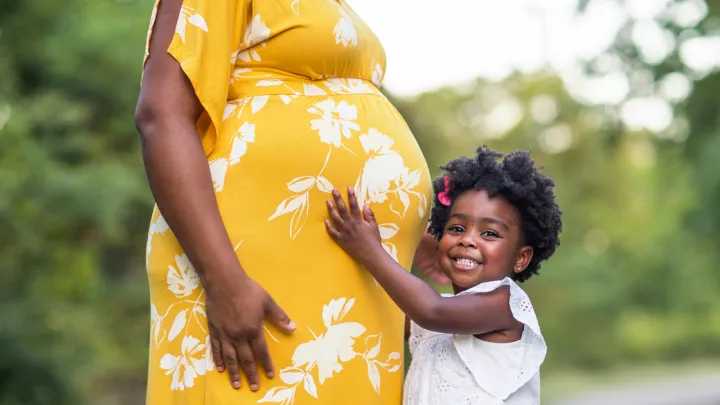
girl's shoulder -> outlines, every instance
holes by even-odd
[[[542,339],[542,334],[539,325],[537,317],[529,297],[521,287],[511,279],[507,277],[501,280],[485,282],[461,292],[455,295],[457,296],[488,293],[505,286],[509,287],[509,303],[512,314],[521,323],[530,328],[533,333]]]
[[[479,386],[498,397],[505,398],[526,384],[537,375],[547,353],[547,346],[542,334],[534,309],[528,296],[522,288],[509,278],[483,283],[457,294],[462,295],[488,293],[504,286],[508,287],[510,292],[509,303],[512,314],[518,321],[525,325],[521,340],[511,344],[482,342],[472,336],[460,335],[453,336],[453,344],[464,364],[470,371]],[[507,352],[502,358],[509,359],[513,357],[517,358],[517,367],[488,367],[488,361],[497,356],[485,356],[486,352],[493,352],[502,351]],[[504,368],[509,373],[514,374],[502,376],[503,384],[498,383],[499,374],[507,374],[498,372],[500,368]],[[517,356],[507,355],[517,352]]]

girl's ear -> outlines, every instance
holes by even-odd
[[[530,246],[523,246],[518,251],[513,272],[520,273],[526,269],[530,262],[533,256],[533,248]]]

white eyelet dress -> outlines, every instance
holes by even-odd
[[[512,279],[506,278],[502,280],[483,283],[457,295],[486,293],[506,285],[510,287],[510,306],[513,316],[525,326],[521,339],[511,343],[491,343],[480,340],[471,335],[454,335],[428,331],[411,322],[411,335],[409,340],[412,362],[405,383],[403,405],[540,405],[540,380],[539,369],[547,353],[547,347],[540,330],[535,312],[526,293]]]

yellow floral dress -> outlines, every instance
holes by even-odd
[[[385,69],[384,49],[370,29],[343,0],[184,0],[169,52],[181,65],[206,111],[196,125],[208,159],[217,200],[228,232],[243,268],[284,308],[299,328],[290,337],[267,325],[266,336],[278,375],[272,380],[261,378],[260,391],[252,394],[245,383],[240,391],[232,389],[227,373],[218,373],[211,362],[203,289],[197,275],[159,211],[154,209],[147,245],[147,266],[151,296],[151,339],[147,404],[152,405],[239,405],[259,403],[290,405],[401,404],[404,316],[365,270],[345,254],[327,235],[323,222],[327,215],[325,203],[332,188],[354,186],[361,204],[371,204],[381,225],[382,244],[407,269],[426,226],[431,185],[428,169],[417,143],[401,116],[378,89]]]

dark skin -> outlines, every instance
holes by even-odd
[[[296,328],[284,311],[277,305],[266,291],[246,274],[236,255],[222,220],[215,197],[207,160],[196,130],[196,123],[203,110],[189,81],[182,71],[178,62],[166,51],[173,37],[182,0],[163,0],[160,4],[150,45],[150,55],[145,66],[143,80],[135,117],[136,125],[141,135],[143,156],[150,187],[160,210],[201,278],[206,294],[206,309],[214,361],[220,372],[227,368],[232,387],[241,387],[241,370],[246,376],[250,390],[259,390],[258,365],[263,368],[267,377],[272,378],[275,373],[264,336],[263,322],[266,318],[287,333],[291,332]]]
[[[509,305],[509,288],[499,288],[489,293],[449,297],[443,297],[427,284],[404,269],[382,248],[378,226],[370,207],[359,208],[353,189],[349,187],[347,206],[338,190],[333,190],[333,199],[327,202],[330,219],[326,220],[326,229],[335,241],[370,272],[407,316],[425,329],[446,333],[474,335],[486,341],[502,343],[519,340],[524,326],[512,316]],[[526,268],[532,257],[532,247],[523,245],[519,214],[513,206],[501,196],[492,198],[483,190],[471,190],[460,195],[454,203],[443,235],[438,244],[438,266],[452,282],[456,294],[482,282],[500,280]]]
[[[196,122],[203,112],[203,108],[179,64],[167,51],[173,37],[182,0],[163,0],[159,6],[150,43],[150,55],[145,65],[142,86],[135,114],[136,125],[141,135],[143,156],[150,188],[161,212],[198,273],[205,290],[209,329],[214,362],[219,372],[227,369],[231,385],[236,388],[241,388],[241,372],[245,375],[251,390],[259,390],[258,366],[263,368],[267,377],[272,378],[275,372],[263,332],[263,321],[268,320],[284,332],[291,333],[295,328],[294,324],[266,291],[246,274],[235,253],[221,218],[214,192],[207,160],[196,130]],[[421,243],[416,256],[419,260],[418,266],[431,275],[438,272],[433,262],[424,259],[436,256],[436,244]]]
[[[433,235],[426,233],[423,236],[416,250],[413,261],[413,266],[420,268],[427,278],[436,284],[445,285],[449,284],[450,280],[445,275],[440,268],[438,262],[438,242]]]

